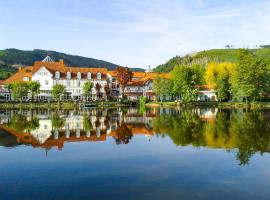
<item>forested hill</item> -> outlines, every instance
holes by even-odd
[[[155,69],[156,72],[169,72],[173,69],[175,65],[191,65],[195,64],[202,65],[206,66],[208,63],[213,61],[218,62],[236,62],[237,60],[238,49],[215,49],[211,50],[207,50],[192,54],[184,56],[177,56],[169,60],[169,61],[164,64],[157,66]],[[269,48],[250,49],[251,52],[260,57],[268,58],[270,62],[270,48],[268,47]]]
[[[15,49],[7,49],[3,50],[0,50],[0,79],[4,79],[8,76],[17,71],[18,66],[27,66],[31,65],[36,61],[40,61],[48,55],[55,60],[64,59],[65,64],[69,66],[85,67],[94,68],[106,68],[109,70],[113,70],[120,65],[118,65],[105,61],[96,59],[79,56],[71,55],[59,52],[53,51],[49,51],[37,49],[31,51],[27,51]],[[143,69],[137,68],[130,68],[134,71],[144,71]]]

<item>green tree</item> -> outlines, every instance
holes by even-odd
[[[231,86],[229,82],[229,77],[227,76],[225,77],[218,77],[216,81],[216,93],[215,91],[218,101],[220,102],[224,101],[228,101],[230,98],[231,94],[230,92]]]
[[[175,66],[171,73],[172,77],[172,91],[175,96],[179,96],[183,102],[188,102],[196,100],[198,90],[195,86],[200,83],[200,75],[198,75],[196,71],[193,67],[185,66]]]
[[[60,102],[61,98],[65,93],[65,87],[61,84],[55,84],[52,89],[52,94],[55,99],[57,99],[58,103],[58,110],[60,107]]]
[[[269,93],[270,85],[270,72],[269,67],[267,61],[263,58],[259,58],[254,55],[248,50],[241,49],[239,50],[238,61],[233,78],[232,85],[232,89],[235,99],[239,99],[244,98],[247,102],[259,100],[263,95]]]
[[[27,82],[19,81],[21,82],[16,82],[11,85],[12,95],[15,100],[19,100],[20,102],[20,108],[22,105],[23,97],[27,95],[29,87],[28,86]]]
[[[83,88],[83,94],[87,100],[87,96],[88,98],[90,94],[91,96],[92,86],[93,88],[93,83],[90,81],[88,81],[84,83]]]
[[[170,79],[162,78],[158,76],[158,77],[155,78],[153,82],[153,89],[156,95],[158,100],[163,100],[163,97],[166,96],[171,96],[172,82]]]
[[[29,82],[28,83],[28,88],[30,92],[31,96],[31,100],[33,101],[35,96],[40,92],[40,83],[36,81],[31,81]]]

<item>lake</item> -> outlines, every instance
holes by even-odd
[[[242,109],[220,110],[216,108],[199,108],[189,109],[167,108],[120,108],[118,109],[91,109],[80,111],[63,111],[58,113],[46,110],[30,111],[0,111],[0,199],[17,199],[21,200],[38,199],[55,199],[59,200],[78,199],[132,199],[136,200],[163,199],[215,200],[254,199],[270,199],[270,111],[265,110],[257,111],[249,111]]]

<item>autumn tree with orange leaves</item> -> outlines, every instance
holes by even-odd
[[[129,69],[128,67],[117,67],[116,71],[117,75],[117,80],[121,87],[121,94],[120,92],[121,96],[124,92],[125,88],[126,87],[128,82],[132,79],[133,75],[133,74]]]

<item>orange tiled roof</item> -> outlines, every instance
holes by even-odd
[[[60,77],[65,79],[67,72],[71,72],[71,77],[75,77],[77,76],[77,72],[81,72],[81,76],[82,78],[86,78],[87,77],[87,73],[90,72],[93,79],[99,71],[102,75],[102,79],[107,77],[107,69],[105,68],[89,68],[73,67],[69,67],[65,65],[63,61],[55,62],[48,62],[36,61],[33,66],[23,67],[10,77],[3,82],[5,84],[13,83],[14,82],[23,81],[23,78],[26,77],[31,78],[32,75],[39,70],[43,66],[47,69],[53,74],[57,71],[61,72],[60,73]]]
[[[33,67],[29,66],[28,67],[24,67],[19,69],[16,73],[7,79],[2,83],[7,84],[8,84],[16,82],[23,81],[23,78],[26,77],[31,78],[33,69]]]
[[[47,69],[53,74],[57,71],[61,72],[60,73],[60,77],[65,78],[68,71],[69,72],[71,73],[71,77],[76,77],[78,72],[80,72],[82,76],[82,78],[86,78],[87,77],[87,73],[90,72],[92,77],[93,78],[97,73],[101,73],[103,78],[107,77],[107,69],[105,68],[89,68],[75,67],[71,67],[65,66],[63,61],[55,62],[46,62],[38,61],[34,63],[33,69],[33,73],[34,73],[44,66]]]
[[[22,81],[24,77],[28,77],[29,78],[43,66],[47,69],[53,74],[57,71],[61,72],[60,73],[60,78],[66,78],[67,71],[71,73],[71,78],[73,78],[77,77],[77,73],[81,71],[81,75],[82,79],[87,77],[87,73],[90,72],[93,79],[94,78],[95,78],[98,72],[102,74],[102,79],[105,79],[107,77],[107,73],[114,77],[116,77],[116,71],[109,71],[105,68],[89,68],[73,67],[69,67],[65,65],[63,60],[61,60],[57,62],[50,62],[36,61],[33,66],[24,67],[19,70],[12,76],[3,82],[3,84],[7,84],[15,82]],[[133,78],[136,78],[140,80],[133,80],[132,84],[137,85],[141,85],[146,83],[149,79],[153,79],[159,76],[159,77],[164,78],[170,78],[170,74],[160,74],[152,72],[133,72]]]
[[[159,74],[154,72],[132,72],[133,74],[133,78],[149,78],[153,79],[159,76],[159,77],[164,78],[169,78],[172,76],[168,73],[163,73]],[[111,76],[116,77],[117,75],[116,71],[108,71],[108,72]]]

